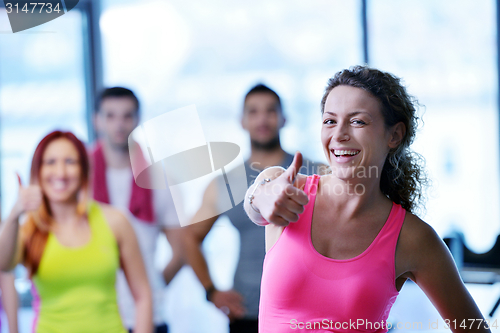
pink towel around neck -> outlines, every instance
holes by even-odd
[[[92,174],[93,198],[97,201],[110,204],[110,201],[107,187],[106,176],[106,163],[101,141],[97,143],[90,155],[93,163]],[[137,184],[132,175],[131,180],[131,184],[132,188],[129,206],[129,210],[134,216],[143,221],[151,223],[154,222],[153,200],[153,195],[152,190],[140,187]],[[142,153],[134,154],[136,158],[144,160],[142,161],[138,161],[142,166],[147,164]],[[147,177],[147,173],[143,176],[141,173],[141,177]]]

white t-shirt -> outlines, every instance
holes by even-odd
[[[106,180],[109,198],[111,204],[122,211],[128,218],[135,231],[144,262],[147,274],[152,291],[153,301],[153,320],[156,326],[165,322],[163,315],[163,289],[165,285],[160,271],[156,270],[154,261],[158,236],[163,228],[175,228],[180,226],[171,194],[169,189],[161,190],[153,190],[153,206],[155,217],[154,223],[145,222],[140,220],[130,213],[129,206],[132,187],[132,170],[129,168],[118,169],[114,168],[106,168]],[[135,310],[134,301],[127,283],[124,273],[120,270],[117,277],[117,282],[116,286],[117,290],[118,304],[124,325],[128,328],[133,328],[135,321]]]

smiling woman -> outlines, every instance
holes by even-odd
[[[373,130],[384,132],[381,137],[387,141],[387,135],[392,134],[386,129],[391,129],[399,140],[386,147],[368,139],[369,143],[382,147],[382,159],[369,165],[370,168],[374,167],[382,171],[377,175],[384,178],[380,181],[381,191],[393,201],[401,205],[406,209],[413,212],[423,198],[422,192],[427,183],[426,175],[422,167],[422,157],[409,149],[415,138],[418,121],[415,107],[418,103],[415,98],[409,95],[401,84],[400,79],[388,73],[366,71],[360,66],[351,71],[347,70],[338,72],[329,82],[321,103],[321,109],[323,116],[322,141],[332,144],[331,150],[348,142],[352,145],[348,134],[355,135],[359,133],[365,135]],[[336,122],[337,115],[333,112],[338,105],[354,111],[348,113],[345,121],[349,126],[340,127],[340,135],[345,135],[344,140],[338,140],[338,144],[331,143],[330,136],[334,127],[339,131],[338,126],[327,125]],[[338,161],[348,162],[352,160],[335,155]],[[325,151],[327,158],[329,154]]]
[[[115,279],[120,263],[126,275],[136,302],[137,323],[136,332],[150,332],[152,327],[151,293],[137,242],[132,228],[124,216],[112,207],[88,201],[89,163],[85,145],[70,132],[55,131],[47,135],[37,146],[32,160],[30,186],[23,186],[19,176],[19,196],[9,216],[4,222],[0,231],[0,270],[8,270],[22,262],[27,268],[36,288],[39,299],[35,329],[36,333],[51,332],[126,332],[121,321],[116,300]],[[19,217],[25,214],[27,218],[19,233]]]
[[[362,66],[357,66],[337,73],[329,82],[321,103],[323,116],[321,134],[323,148],[333,173],[322,176],[306,176],[298,173],[302,160],[301,154],[297,153],[289,169],[274,167],[264,170],[246,193],[252,194],[251,201],[245,200],[245,210],[256,224],[266,224],[266,246],[268,250],[264,262],[259,313],[259,332],[288,332],[298,322],[338,323],[342,326],[320,326],[326,331],[357,331],[382,333],[388,331],[388,315],[407,278],[414,281],[425,293],[445,320],[461,323],[470,320],[484,321],[483,316],[461,280],[454,262],[446,246],[431,227],[414,214],[422,194],[426,179],[418,158],[410,150],[417,123],[415,100],[408,94],[398,78],[389,73]],[[490,332],[488,324],[478,325],[476,332]],[[460,327],[451,325],[452,332],[466,332]],[[344,325],[356,322],[355,327]],[[374,174],[365,172],[374,168]],[[261,179],[273,179],[266,182]]]

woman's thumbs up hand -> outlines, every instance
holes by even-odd
[[[18,198],[13,208],[12,213],[17,218],[22,214],[28,212],[37,210],[42,203],[43,197],[41,189],[39,185],[34,185],[24,186],[18,173],[17,175],[19,186]]]
[[[298,220],[298,215],[304,211],[304,207],[308,202],[308,198],[305,192],[293,185],[296,176],[302,164],[302,156],[300,152],[297,152],[290,166],[280,176],[268,183],[258,186],[254,194],[254,198],[252,204],[260,213],[265,220],[273,224],[280,226],[287,226],[290,222],[294,222]]]

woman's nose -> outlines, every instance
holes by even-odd
[[[55,172],[56,176],[61,177],[62,177],[66,176],[66,172],[67,170],[66,165],[65,163],[61,161],[56,164]]]
[[[340,125],[336,127],[334,135],[334,140],[338,142],[348,141],[350,138],[347,127],[342,124],[338,124]]]

